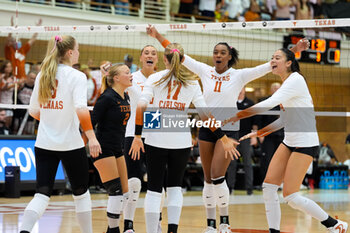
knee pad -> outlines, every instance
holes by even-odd
[[[38,214],[39,218],[42,216],[46,209],[49,203],[50,197],[47,196],[39,193],[36,193],[34,196],[34,197],[27,206],[25,210],[29,210],[33,211]]]
[[[206,208],[216,208],[216,198],[215,193],[214,186],[215,185],[204,182],[204,186],[202,194],[203,201]]]
[[[288,205],[295,209],[302,210],[301,206],[302,206],[306,205],[309,199],[303,197],[297,192],[292,194],[291,194],[285,197],[284,198]]]
[[[109,196],[112,196],[123,195],[121,184],[120,178],[118,176],[118,178],[108,181],[104,183],[103,184]]]
[[[181,208],[183,204],[183,197],[181,187],[169,187],[167,188],[168,206],[174,206],[179,207]]]
[[[225,180],[223,180],[223,182],[218,184],[214,184],[214,188],[216,197],[216,201],[219,208],[226,207],[228,207],[229,203],[229,190],[227,184]]]
[[[277,191],[278,191],[279,186],[277,185],[267,183],[263,183],[262,187],[263,195],[263,196],[265,203],[279,203],[279,199]]]
[[[141,183],[140,179],[133,177],[135,178],[130,178],[128,181],[130,197],[131,201],[135,201],[136,202],[138,200],[140,191],[141,191]]]
[[[225,177],[223,176],[221,177],[215,178],[211,178],[212,181],[214,185],[217,185],[223,183],[225,181]]]
[[[89,191],[87,191],[83,194],[78,196],[73,195],[73,197],[76,209],[76,213],[85,212],[91,211],[91,199]]]

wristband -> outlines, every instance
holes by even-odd
[[[216,136],[219,140],[220,139],[225,136],[225,133],[221,130],[223,129],[219,128],[214,131],[213,132]]]
[[[141,135],[142,133],[143,125],[135,125],[135,135]]]

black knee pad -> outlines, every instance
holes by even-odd
[[[50,197],[52,193],[52,188],[51,188],[47,186],[43,186],[41,187],[37,187],[36,192],[37,193],[43,194],[44,195]]]
[[[120,178],[115,178],[117,179],[114,179],[104,183],[103,184],[109,195],[110,196],[124,195],[123,194],[121,184]]]
[[[73,195],[78,196],[79,196],[87,192],[88,189],[84,187],[80,187],[82,188],[76,188],[72,189],[72,191]]]
[[[223,176],[224,177],[214,178],[216,179],[212,178],[211,179],[214,185],[220,184],[224,182],[225,181],[225,177]]]

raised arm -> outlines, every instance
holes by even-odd
[[[38,33],[34,33],[30,40],[28,42],[30,46],[32,46],[36,40],[38,35]],[[39,20],[36,24],[36,26],[41,26],[42,24],[42,20],[40,17]]]
[[[189,56],[185,54],[183,63],[182,64],[191,71],[196,74],[197,74],[201,79],[203,75],[201,74],[211,67],[204,63],[197,61]],[[166,39],[165,37],[160,34],[154,26],[150,25],[146,28],[146,30],[147,34],[154,38],[156,38],[163,47],[166,48],[171,42]]]

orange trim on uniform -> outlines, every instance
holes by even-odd
[[[257,112],[252,109],[253,108],[248,108],[243,110],[242,110],[237,113],[236,116],[240,119],[242,119],[247,118],[256,114]]]
[[[31,112],[30,115],[35,119],[39,121],[40,121],[40,112],[39,111],[35,113]]]
[[[272,131],[270,131],[267,129],[263,129],[265,128],[258,130],[257,132],[257,136],[260,137],[264,137],[272,133]]]
[[[136,112],[136,116],[135,123],[137,125],[143,125],[143,113],[142,108],[141,106],[137,106]]]
[[[85,109],[81,109],[77,110],[77,115],[78,117],[83,130],[86,131],[91,130],[93,129],[91,121],[90,114],[87,108],[83,108]]]
[[[219,128],[215,127],[215,124],[213,124],[213,126],[210,126],[209,129],[213,132]],[[210,121],[215,121],[216,123],[216,119],[212,117],[207,119]],[[212,125],[211,123],[208,125]]]
[[[170,44],[172,43],[166,39],[167,40],[165,40],[160,44],[165,48]]]

